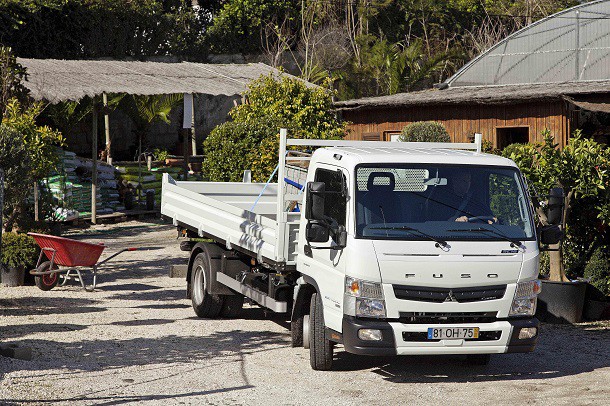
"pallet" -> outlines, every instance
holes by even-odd
[[[109,214],[99,215],[97,217],[97,223],[106,223],[111,222],[124,221],[130,219],[140,219],[144,217],[156,217],[160,216],[160,209],[155,209],[153,210],[129,210],[121,211]]]
[[[119,211],[109,214],[97,215],[96,219],[97,223],[113,223],[123,221],[130,219],[138,219],[148,217],[153,217],[158,218],[160,215],[160,209],[146,210],[136,209],[138,210],[129,210]],[[91,217],[82,217],[80,218],[64,222],[63,223],[65,226],[77,226],[91,224]]]

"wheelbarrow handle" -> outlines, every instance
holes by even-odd
[[[118,251],[107,258],[101,261],[96,264],[96,267],[98,267],[108,261],[112,259],[118,255],[126,251],[135,251],[139,249],[140,248],[132,247],[130,248],[125,248]]]

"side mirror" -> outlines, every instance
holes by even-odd
[[[554,225],[561,224],[563,215],[565,201],[564,190],[561,188],[552,188],[549,194],[548,205],[547,220],[549,224]]]
[[[540,230],[540,243],[546,245],[551,245],[559,243],[563,237],[564,234],[559,225],[551,225],[545,226]]]
[[[329,228],[325,225],[316,221],[312,221],[307,223],[305,233],[305,237],[308,242],[321,242],[319,243],[327,242],[329,238]]]
[[[308,182],[307,185],[305,218],[308,220],[325,220],[324,210],[325,212],[325,186],[326,186],[324,182]]]

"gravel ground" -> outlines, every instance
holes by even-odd
[[[185,281],[167,277],[169,265],[184,263],[187,255],[179,250],[174,228],[158,221],[153,223],[131,222],[73,231],[78,238],[107,244],[107,253],[133,245],[150,246],[155,250],[125,253],[100,271],[98,289],[90,294],[74,284],[44,292],[33,286],[0,289],[0,342],[32,347],[33,359],[29,361],[0,357],[0,403],[4,405],[54,403],[76,405],[137,403],[142,404],[267,404],[409,404],[610,404],[610,323],[591,323],[574,326],[544,325],[542,337],[535,353],[496,355],[487,367],[466,366],[463,357],[432,357],[367,358],[336,351],[336,371],[318,372],[310,370],[308,350],[291,348],[287,321],[253,306],[245,306],[242,318],[234,320],[206,320],[196,318],[185,295]]]

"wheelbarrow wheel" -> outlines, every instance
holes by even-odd
[[[44,291],[47,291],[52,289],[58,284],[59,280],[59,272],[43,275],[35,275],[35,283],[38,288]],[[36,272],[45,272],[50,270],[51,262],[47,261],[42,263],[37,267]],[[52,268],[57,269],[57,265]]]

